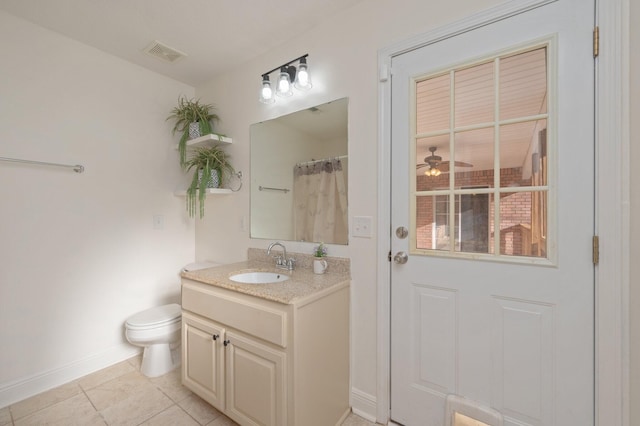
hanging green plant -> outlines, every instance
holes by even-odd
[[[229,155],[216,144],[212,147],[200,147],[195,149],[192,156],[185,163],[185,167],[187,171],[193,170],[193,176],[190,185],[187,190],[186,198],[188,214],[192,217],[195,215],[196,207],[196,198],[199,203],[199,209],[200,219],[204,216],[204,204],[207,188],[223,187],[227,180],[235,171],[229,160]],[[217,177],[219,182],[215,182]]]
[[[186,144],[188,140],[201,136],[209,134],[214,134],[212,127],[212,122],[219,120],[218,115],[214,113],[214,106],[211,104],[203,104],[198,100],[189,99],[181,95],[178,100],[178,104],[171,112],[165,121],[174,120],[175,122],[172,132],[173,134],[182,133],[179,143],[178,143],[181,167],[185,167],[186,159]],[[190,135],[190,127],[198,130],[197,135]]]

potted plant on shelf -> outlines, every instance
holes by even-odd
[[[198,100],[188,99],[182,95],[178,100],[178,104],[171,112],[166,120],[175,120],[175,124],[172,131],[173,133],[180,132],[182,133],[178,146],[180,155],[180,163],[184,168],[186,160],[186,142],[191,139],[194,139],[201,136],[214,133],[212,130],[212,121],[216,121],[220,118],[213,112],[214,108],[213,104],[203,104]]]
[[[217,145],[210,147],[200,147],[195,149],[191,157],[185,162],[184,166],[187,171],[194,169],[193,176],[186,195],[187,209],[191,217],[195,216],[196,200],[196,195],[199,202],[200,219],[204,216],[204,204],[207,188],[217,188],[223,186],[224,182],[235,172],[233,167],[229,161],[229,155]]]

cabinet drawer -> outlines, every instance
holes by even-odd
[[[286,329],[287,313],[235,297],[219,292],[213,287],[203,284],[185,281],[182,287],[182,308],[210,319],[285,348],[287,340]]]

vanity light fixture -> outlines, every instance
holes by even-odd
[[[260,98],[260,102],[267,104],[275,103],[274,93],[268,75],[263,75],[262,87],[261,92]]]
[[[293,95],[291,78],[290,75],[295,75],[296,71],[295,66],[282,66],[280,69],[280,73],[277,86],[276,95],[283,97],[289,97]]]
[[[261,92],[259,100],[263,103],[270,104],[275,102],[275,95],[282,97],[288,97],[293,95],[292,87],[302,91],[306,91],[312,88],[312,85],[307,63],[308,54],[304,55],[262,74],[262,83]],[[279,70],[278,79],[275,86],[275,92],[270,82],[269,75]],[[293,64],[299,61],[298,70]]]
[[[300,61],[294,85],[296,89],[306,91],[311,89],[312,85],[310,75],[308,71],[308,67],[306,61],[306,56],[301,58],[300,57]]]

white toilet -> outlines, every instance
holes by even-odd
[[[181,339],[181,306],[177,304],[167,304],[140,312],[128,318],[125,323],[125,334],[128,341],[132,344],[144,348],[141,372],[147,377],[155,377],[163,375],[180,365],[180,351],[175,351],[175,357],[172,356],[172,349],[178,346]],[[194,271],[221,265],[214,262],[200,262],[189,264],[184,267],[183,271]]]
[[[167,373],[179,365],[179,359],[174,361],[171,350],[181,339],[181,306],[177,304],[168,304],[140,312],[128,318],[125,323],[125,334],[128,341],[134,345],[144,347],[141,371],[145,376],[156,377]]]

